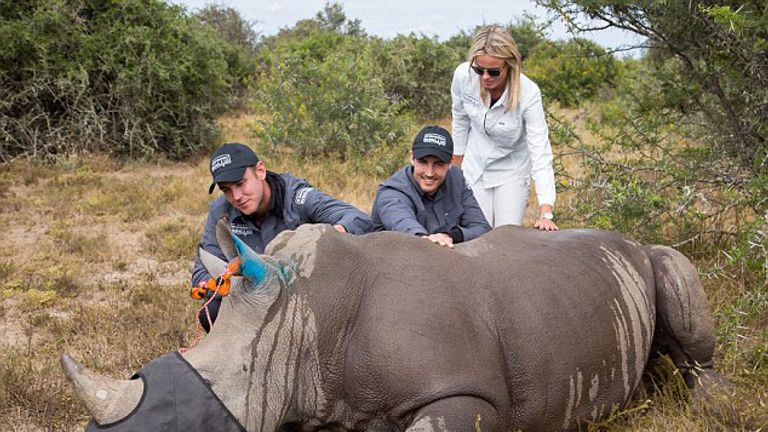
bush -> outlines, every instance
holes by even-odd
[[[536,44],[524,66],[524,72],[539,85],[545,99],[556,100],[563,106],[576,106],[598,94],[599,90],[605,86],[612,86],[617,79],[618,69],[616,60],[596,43],[581,39],[573,39],[566,42],[551,42]]]
[[[664,109],[680,112],[701,125],[699,136],[717,151],[734,159],[745,169],[763,176],[768,158],[768,54],[768,37],[766,30],[768,11],[765,1],[751,2],[619,2],[603,0],[537,0],[537,2],[558,12],[565,21],[580,31],[598,28],[615,28],[634,33],[643,40],[642,45],[647,51],[651,74],[665,74],[664,84],[676,91],[665,98],[668,102]]]
[[[47,2],[10,2],[0,8],[0,31],[4,41],[0,56],[0,159],[6,161],[20,154],[41,158],[86,150],[101,150],[131,157],[151,157],[162,154],[172,158],[182,158],[206,146],[215,135],[214,117],[228,108],[233,98],[232,85],[243,80],[247,68],[242,67],[238,51],[209,29],[185,15],[182,8],[168,5],[159,0],[119,1],[104,3],[81,2],[72,0],[54,0]]]
[[[418,36],[413,33],[409,35],[399,35],[389,42],[379,39],[372,40],[368,47],[371,56],[376,63],[388,98],[393,101],[402,101],[407,109],[417,116],[428,119],[436,119],[449,115],[451,103],[450,88],[453,70],[464,59],[461,55],[447,45],[424,35]]]
[[[261,35],[252,28],[253,23],[243,18],[238,11],[230,7],[214,4],[210,4],[194,15],[203,25],[213,28],[229,44],[225,46],[225,57],[227,64],[227,69],[231,78],[229,82],[231,86],[230,91],[230,108],[243,110],[248,106],[249,102],[251,82],[256,72],[256,55]]]
[[[257,125],[256,134],[274,149],[291,148],[299,156],[337,155],[343,158],[365,155],[378,146],[395,144],[405,135],[407,121],[400,115],[402,104],[386,99],[381,73],[368,56],[367,39],[363,36],[343,34],[336,31],[316,28],[301,37],[284,36],[267,42],[273,49],[262,52],[265,69],[257,83],[257,111],[264,114],[263,122]]]
[[[258,47],[260,35],[253,28],[253,22],[244,19],[237,10],[231,7],[215,4],[208,4],[201,10],[194,15],[200,22],[213,28],[228,41],[233,44],[255,51]]]

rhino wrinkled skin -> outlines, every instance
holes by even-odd
[[[684,373],[712,374],[713,324],[709,306],[693,265],[678,252],[664,246],[644,246],[618,234],[596,230],[571,229],[552,233],[510,226],[499,228],[475,240],[447,249],[413,236],[389,232],[358,236],[340,234],[327,225],[306,225],[278,236],[261,256],[267,275],[261,282],[238,277],[211,332],[198,346],[183,355],[241,426],[247,431],[310,430],[427,431],[508,430],[537,431],[577,430],[627,404],[641,380],[641,376],[650,356],[665,352]],[[142,414],[135,397],[122,403],[124,390],[115,394],[109,408],[93,408],[101,402],[87,400],[89,393],[99,391],[64,365],[97,423],[110,423],[130,412]],[[239,245],[243,262],[259,260]],[[235,251],[231,243],[222,249]]]

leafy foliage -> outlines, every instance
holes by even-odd
[[[246,20],[233,8],[226,6],[210,4],[193,16],[204,25],[212,28],[229,43],[225,45],[224,53],[227,64],[228,74],[232,77],[228,81],[230,95],[227,109],[245,109],[249,103],[250,95],[250,86],[256,69],[256,53],[259,45],[260,35],[252,27],[253,23]]]
[[[194,16],[204,24],[212,27],[228,41],[233,44],[254,50],[258,47],[260,35],[253,28],[253,23],[243,18],[236,10],[231,7],[217,4],[208,4]]]
[[[98,2],[82,2],[70,0],[53,0],[49,2],[9,2],[0,9],[0,32],[3,36],[4,48],[0,54],[0,158],[6,160],[21,154],[42,158],[85,150],[100,150],[133,157],[153,157],[161,154],[174,158],[182,158],[205,146],[215,134],[214,117],[227,109],[231,102],[233,83],[244,82],[246,70],[240,53],[211,31],[184,15],[182,9],[157,0]]]
[[[530,54],[523,71],[539,85],[543,94],[546,99],[556,100],[563,106],[570,107],[579,105],[583,102],[597,95],[600,90],[605,87],[610,87],[615,83],[619,70],[615,59],[596,43],[582,39],[572,39],[566,42],[549,42],[537,44]]]
[[[686,2],[577,0],[573,1],[551,0],[538,0],[539,3],[558,11],[579,30],[587,30],[587,26],[579,25],[578,15],[582,14],[592,19],[596,27],[609,26],[633,32],[647,39],[648,57],[653,67],[651,73],[658,71],[664,74],[663,84],[675,89],[683,89],[665,97],[667,108],[701,116],[702,133],[712,138],[712,143],[718,151],[735,158],[742,166],[755,172],[765,172],[768,135],[768,9],[766,1],[738,2],[727,1],[715,4],[709,1]]]
[[[344,158],[368,155],[377,147],[389,148],[406,136],[407,118],[403,116],[403,102],[390,100],[387,96],[382,71],[372,59],[373,50],[369,49],[369,39],[359,30],[359,23],[346,20],[338,4],[329,4],[314,19],[299,22],[295,28],[282,30],[277,36],[265,40],[266,49],[261,51],[261,60],[264,70],[256,84],[256,109],[265,115],[255,133],[274,149],[291,148],[299,157],[333,155]]]
[[[543,4],[556,10],[580,31],[588,28],[579,24],[578,15],[583,14],[597,27],[606,26],[631,31],[646,38],[647,56],[627,73],[616,92],[617,98],[605,107],[590,131],[598,138],[599,144],[581,143],[572,148],[585,156],[585,176],[572,184],[578,189],[584,217],[592,214],[604,226],[626,230],[643,239],[661,238],[699,254],[723,254],[729,257],[739,256],[740,266],[731,262],[716,269],[715,273],[752,281],[745,299],[764,289],[768,280],[768,263],[765,257],[765,234],[768,221],[768,9],[766,0],[747,2],[683,2],[578,0],[574,1],[538,0]],[[611,207],[623,201],[627,206]]]
[[[388,99],[398,102],[404,102],[404,108],[423,118],[439,118],[450,114],[450,85],[454,67],[463,61],[463,53],[458,52],[430,37],[412,34],[406,35],[399,35],[390,41],[375,39],[370,42],[368,49],[382,79]]]
[[[267,66],[257,83],[257,109],[269,116],[256,133],[274,148],[291,148],[300,156],[336,155],[343,157],[368,154],[374,147],[392,145],[404,136],[406,124],[400,116],[400,104],[392,103],[385,97],[383,81],[367,55],[364,38],[340,34],[332,31],[315,29],[306,38],[282,40],[271,52],[264,53],[264,62]]]

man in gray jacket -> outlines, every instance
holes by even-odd
[[[264,164],[248,146],[236,143],[228,143],[220,147],[211,158],[210,169],[213,181],[209,189],[209,194],[218,186],[223,194],[212,201],[209,205],[208,215],[200,245],[205,250],[221,258],[226,259],[217,242],[215,231],[217,221],[224,216],[229,223],[231,231],[256,252],[262,253],[267,244],[282,231],[295,228],[304,223],[325,223],[333,225],[337,231],[361,234],[371,231],[370,218],[363,212],[351,205],[331,197],[312,187],[306,180],[295,177],[287,173],[278,174],[267,170]],[[196,287],[206,284],[210,276],[198,257],[195,263],[192,274],[192,284]],[[210,319],[215,320],[220,301],[220,297],[209,304]],[[201,313],[200,321],[207,330],[209,324],[205,314]]]
[[[436,126],[429,126],[422,129],[415,138],[410,155],[410,165],[403,168],[382,183],[377,192],[371,215],[375,230],[393,230],[420,236],[440,245],[451,247],[455,244],[473,239],[491,229],[463,175],[461,169],[450,164],[453,148],[453,140],[446,129]]]

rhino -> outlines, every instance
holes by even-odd
[[[589,229],[567,229],[552,233],[506,225],[451,250],[403,233],[383,232],[360,236],[338,233],[328,225],[305,225],[277,236],[260,256],[228,232],[225,224],[218,225],[217,238],[229,259],[240,257],[240,268],[212,331],[196,347],[184,353],[172,352],[151,362],[129,380],[114,380],[86,369],[65,353],[60,358],[65,373],[93,418],[85,430],[294,431],[326,430],[413,431],[535,431],[578,430],[627,405],[640,385],[648,360],[660,354],[668,355],[693,388],[720,379],[713,369],[714,332],[711,310],[694,266],[680,253],[666,246],[640,244],[618,233]],[[222,274],[227,263],[201,250],[201,258],[211,274]]]

